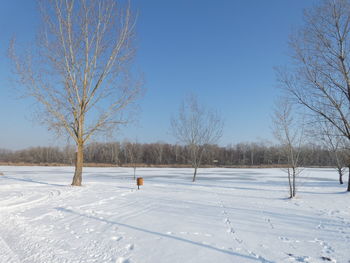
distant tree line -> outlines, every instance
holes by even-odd
[[[153,143],[133,143],[126,141],[121,143],[117,142],[106,143],[94,142],[87,145],[84,150],[84,162],[88,163],[105,164],[110,164],[120,166],[126,165],[130,166],[135,164],[148,166],[149,165],[189,165],[189,159],[190,149],[186,146],[161,142]],[[224,166],[274,166],[288,164],[283,152],[284,150],[282,146],[270,145],[263,143],[238,143],[224,147],[216,145],[207,145],[202,162],[203,165]],[[74,164],[75,160],[75,147],[71,146],[67,146],[62,148],[56,147],[34,147],[22,150],[15,151],[0,149],[0,162],[24,163],[41,164],[45,163]],[[300,152],[301,166],[331,166],[336,167],[336,163],[329,150],[322,146],[310,144],[302,146]]]

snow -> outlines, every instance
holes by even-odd
[[[305,169],[299,180],[297,199],[289,200],[286,175],[279,169],[226,169],[222,168],[200,169],[197,183],[191,183],[192,169],[144,168],[137,169],[137,175],[144,178],[145,185],[138,190],[133,179],[133,168],[84,168],[84,187],[70,187],[73,167],[16,167],[0,166],[4,176],[0,176],[0,262],[111,262],[115,263],[188,262],[343,262],[350,263],[350,193],[345,192],[346,187],[338,184],[335,169]]]

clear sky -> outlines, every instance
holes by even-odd
[[[138,121],[116,133],[113,140],[136,139],[141,142],[153,142],[158,141],[175,142],[168,130],[171,116],[177,113],[180,104],[185,96],[192,93],[197,95],[200,102],[210,108],[217,109],[222,115],[225,122],[224,134],[219,144],[224,145],[231,143],[262,140],[272,140],[270,118],[274,100],[278,92],[273,67],[286,64],[288,60],[288,47],[287,43],[290,33],[302,23],[303,9],[311,6],[314,1],[298,0],[141,0],[131,0],[132,7],[139,12],[137,24],[137,42],[138,50],[135,65],[144,74],[146,94],[140,101],[140,110],[137,117]],[[0,14],[0,148],[19,149],[31,146],[56,146],[62,144],[62,140],[58,140],[44,127],[33,121],[32,101],[28,99],[18,99],[18,94],[14,93],[10,84],[11,72],[6,56],[6,51],[11,37],[15,36],[22,43],[29,43],[34,39],[39,19],[35,0],[2,0]],[[110,138],[101,138],[103,142]]]

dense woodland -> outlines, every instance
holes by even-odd
[[[186,146],[168,144],[159,142],[146,144],[125,142],[101,143],[94,142],[87,145],[84,150],[84,161],[87,163],[119,165],[117,166],[130,165],[136,163],[140,165],[188,165],[190,159],[188,150]],[[213,145],[207,146],[202,161],[202,165],[233,166],[274,166],[286,164],[287,162],[284,156],[282,147],[273,145],[268,145],[261,143],[241,143],[224,147]],[[38,164],[51,163],[66,164],[73,165],[75,160],[75,147],[71,146],[67,146],[63,148],[53,147],[35,147],[16,151],[4,150],[0,150],[0,162],[20,163],[19,162]],[[302,147],[300,154],[303,166],[334,166],[334,162],[330,152],[321,146],[315,145],[306,145]]]

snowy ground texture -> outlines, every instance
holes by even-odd
[[[144,177],[145,185],[138,191],[132,178],[133,169],[129,168],[84,168],[84,187],[70,187],[74,168],[68,167],[0,167],[5,176],[0,176],[0,262],[9,263],[16,262],[41,263],[62,262],[111,262],[116,263],[211,262],[215,263],[234,262],[331,262],[350,263],[350,194],[345,192],[346,187],[338,185],[336,172],[332,169],[305,169],[299,181],[299,196],[293,200],[288,200],[286,175],[279,169],[200,169],[197,183],[191,183],[191,169],[171,169],[139,168],[136,175]]]

